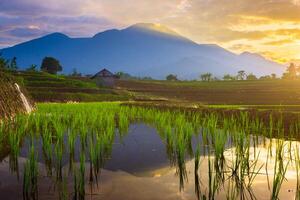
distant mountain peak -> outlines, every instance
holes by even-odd
[[[54,38],[70,38],[68,36],[62,33],[58,32],[54,32],[54,33],[49,34],[43,37]]]
[[[107,31],[100,32],[94,35],[93,38],[102,37],[102,36],[108,34],[106,35],[110,34],[114,34],[119,32],[119,30],[117,29],[111,29],[109,30],[105,30]]]
[[[125,29],[131,30],[129,29],[142,29],[152,31],[158,32],[166,34],[179,36],[179,34],[174,31],[166,26],[163,25],[158,23],[139,23],[132,25]]]

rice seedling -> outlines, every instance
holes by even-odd
[[[23,184],[23,199],[27,200],[28,199],[38,199],[38,169],[35,152],[34,146],[32,143],[30,150],[29,157],[24,167]]]
[[[56,180],[59,182],[61,182],[63,177],[62,173],[62,169],[63,165],[62,167],[63,151],[63,143],[58,141],[57,140],[55,147],[55,155],[56,161],[55,159],[56,166],[55,164],[56,169],[55,167],[56,173]]]
[[[42,143],[43,155],[45,162],[45,164],[48,176],[52,176],[52,134],[48,132],[47,128],[44,129],[44,134],[40,135],[42,136]]]
[[[274,155],[274,138],[295,138],[295,134],[299,129],[300,120],[288,126],[284,124],[283,116],[276,117],[271,112],[265,120],[247,111],[225,115],[224,113],[165,109],[161,109],[123,105],[116,103],[86,103],[81,104],[39,104],[36,112],[28,116],[20,116],[6,123],[0,123],[0,150],[6,142],[10,149],[9,154],[11,171],[18,172],[18,156],[24,142],[30,137],[41,140],[43,159],[47,167],[47,175],[52,177],[52,169],[54,165],[56,180],[56,184],[60,184],[67,180],[63,178],[63,161],[69,159],[69,172],[74,178],[74,199],[83,199],[85,195],[85,180],[90,180],[88,184],[98,183],[99,175],[103,166],[111,154],[116,133],[120,133],[120,138],[126,137],[130,124],[143,123],[155,128],[166,147],[166,153],[171,165],[175,167],[179,182],[179,190],[182,192],[189,177],[186,165],[189,160],[194,158],[195,193],[198,199],[214,199],[220,190],[226,190],[226,199],[245,198],[253,195],[252,187],[264,164],[267,173],[269,162],[275,155],[276,165],[276,169],[271,190],[274,198],[278,197],[279,191],[284,179],[284,174],[288,164],[282,162],[284,156],[278,156],[280,152],[280,144],[275,145],[278,150]],[[203,155],[208,157],[208,162],[204,164],[208,166],[208,195],[200,189],[201,178],[200,174],[205,174],[200,170],[200,160]],[[289,164],[294,164],[298,172],[299,155],[294,154],[292,142],[288,142],[286,146],[288,155],[285,159],[290,160]],[[263,145],[267,150],[267,161],[261,165],[260,161],[261,153],[259,149]],[[89,175],[85,173],[85,161],[89,162],[90,171]],[[77,170],[74,164],[79,156],[80,164]],[[28,179],[24,177],[24,183],[27,189],[29,184]],[[200,139],[196,143],[198,149],[194,152],[195,138]],[[25,172],[29,178],[29,160]],[[67,197],[67,191],[62,193],[61,198]],[[85,179],[85,175],[89,176],[89,179]]]
[[[85,197],[85,155],[82,153],[80,156],[80,163],[79,172],[78,189],[78,195],[79,199],[84,199]]]

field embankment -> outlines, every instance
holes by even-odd
[[[18,113],[21,113],[30,112],[33,108],[34,103],[30,99],[27,94],[27,91],[23,88],[16,84],[16,80],[10,76],[0,71],[0,119],[3,118],[7,118],[13,116]]]
[[[168,81],[146,81],[124,80],[119,80],[117,83],[117,87],[137,94],[141,94],[151,96],[155,96],[181,102],[189,102],[205,104],[211,104],[242,105],[300,105],[300,80],[268,80],[246,81],[219,81],[211,82],[189,81],[180,81],[176,82]]]

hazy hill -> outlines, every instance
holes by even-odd
[[[25,68],[32,64],[40,65],[42,59],[46,56],[52,56],[58,58],[63,66],[65,73],[70,73],[74,67],[80,72],[86,74],[93,74],[105,67],[114,72],[119,71],[127,72],[133,75],[144,76],[152,76],[156,78],[163,78],[166,74],[173,73],[177,74],[182,78],[194,78],[198,77],[200,73],[209,72],[221,77],[224,73],[235,73],[239,70],[244,70],[259,75],[274,73],[280,74],[284,71],[284,67],[277,63],[268,60],[257,54],[245,53],[238,55],[224,49],[216,45],[198,44],[190,40],[179,35],[166,27],[153,24],[137,24],[122,30],[110,30],[99,33],[90,38],[71,38],[61,33],[55,33],[23,43],[17,45],[12,47],[0,50],[7,59],[16,56],[19,65]]]

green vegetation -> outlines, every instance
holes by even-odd
[[[0,152],[10,149],[10,165],[13,173],[19,174],[18,156],[24,141],[30,141],[30,150],[28,154],[28,159],[24,167],[23,182],[23,194],[25,199],[36,197],[37,193],[39,172],[37,166],[37,161],[40,154],[36,154],[36,148],[34,141],[41,141],[43,153],[43,158],[48,176],[54,176],[54,184],[63,186],[57,187],[61,196],[73,195],[73,199],[85,199],[86,193],[87,179],[91,187],[98,185],[101,170],[111,153],[115,135],[120,134],[121,139],[127,132],[130,124],[142,122],[154,127],[166,146],[167,154],[171,164],[176,169],[179,185],[179,190],[183,191],[188,177],[188,172],[185,165],[189,159],[194,159],[195,171],[195,192],[198,199],[215,199],[219,192],[226,191],[226,196],[230,199],[251,197],[255,200],[255,192],[252,188],[258,175],[269,177],[269,166],[274,167],[274,171],[270,175],[270,199],[277,199],[288,168],[299,168],[299,154],[290,153],[297,147],[291,140],[297,138],[300,124],[300,116],[286,120],[283,113],[271,113],[262,119],[258,113],[247,111],[242,111],[231,113],[220,113],[213,110],[206,112],[194,110],[187,110],[163,108],[159,109],[148,107],[139,107],[117,103],[82,103],[80,104],[39,104],[37,111],[28,116],[21,115],[3,122],[0,127],[0,133],[1,139]],[[67,192],[64,186],[68,174],[73,174],[73,191]],[[69,173],[63,172],[62,160],[69,157]],[[192,144],[193,138],[200,138],[195,149]],[[264,148],[267,153],[267,160],[261,157]],[[200,180],[206,172],[208,179]],[[75,152],[75,146],[80,146],[79,152]],[[89,163],[89,174],[85,171]],[[300,177],[299,170],[296,170],[298,178]],[[207,166],[207,170],[203,170],[203,165]],[[207,181],[203,187],[199,185]]]
[[[62,71],[62,67],[59,61],[56,59],[52,57],[45,57],[42,62],[41,67],[41,71],[47,72],[51,74],[58,74],[56,73]]]
[[[38,199],[38,179],[37,181],[38,174],[38,170],[36,157],[33,144],[31,145],[29,157],[24,167],[23,189],[23,197],[25,200],[30,199]]]
[[[170,74],[166,76],[166,80],[169,81],[178,81],[177,75]]]
[[[58,75],[49,74],[44,72],[28,71],[22,72],[9,72],[17,78],[19,83],[23,84],[33,99],[38,102],[66,102],[70,101],[85,102],[108,101],[114,101],[127,100],[131,97],[125,92],[107,88],[101,88],[96,85],[96,83],[88,78],[82,77],[74,77],[70,76]]]
[[[210,73],[203,73],[205,74],[201,74],[200,77],[201,81],[205,81],[208,82],[212,81],[212,74]]]

